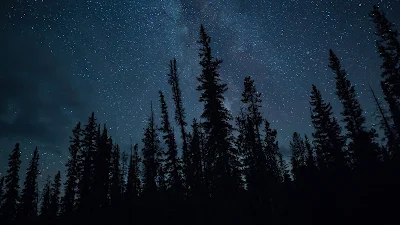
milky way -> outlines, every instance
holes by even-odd
[[[374,27],[367,15],[373,4],[379,4],[393,22],[400,24],[400,18],[395,9],[400,9],[400,2],[396,0],[389,1],[319,0],[272,0],[268,1],[254,0],[192,0],[137,0],[107,0],[89,1],[79,0],[61,1],[39,0],[22,0],[0,10],[2,24],[0,36],[0,172],[4,173],[8,155],[16,141],[20,142],[23,150],[23,159],[29,159],[34,147],[38,146],[41,152],[42,175],[55,174],[56,170],[62,170],[68,156],[68,137],[77,121],[85,122],[93,110],[101,123],[106,123],[114,140],[127,150],[130,136],[139,145],[152,100],[159,115],[157,90],[164,90],[169,102],[171,117],[173,112],[170,88],[167,82],[168,63],[174,56],[177,60],[185,106],[189,120],[200,115],[203,106],[198,102],[199,94],[195,89],[197,85],[196,76],[200,73],[197,41],[201,23],[212,38],[213,55],[224,60],[220,72],[223,80],[229,87],[225,104],[234,115],[238,113],[244,77],[250,75],[255,79],[257,86],[263,97],[263,114],[278,131],[279,141],[283,150],[288,145],[291,134],[295,131],[308,134],[312,132],[308,102],[311,84],[316,84],[326,100],[333,104],[335,113],[339,116],[341,106],[334,94],[335,88],[333,73],[328,69],[328,51],[331,47],[340,58],[357,90],[370,125],[376,123],[368,82],[381,95],[378,83],[380,61],[375,51],[373,31]],[[23,160],[25,169],[27,160]]]

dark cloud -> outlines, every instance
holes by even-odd
[[[9,33],[1,35],[0,41],[0,137],[18,137],[29,138],[42,141],[46,143],[57,143],[65,135],[66,127],[76,122],[76,118],[84,118],[88,112],[88,98],[85,98],[85,93],[89,93],[88,86],[82,89],[82,84],[75,83],[71,72],[72,59],[59,52],[55,53],[48,48],[44,48],[45,44],[37,45],[35,42],[36,39],[28,34],[20,35],[11,34]]]

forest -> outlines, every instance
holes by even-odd
[[[159,90],[159,104],[151,103],[151,110],[141,143],[131,143],[130,154],[124,153],[109,135],[105,124],[100,124],[93,112],[85,123],[78,122],[70,135],[69,158],[64,172],[59,171],[40,188],[38,184],[40,155],[38,148],[34,149],[24,180],[20,182],[21,149],[18,142],[9,155],[8,168],[4,176],[0,178],[0,224],[141,224],[146,225],[167,224],[197,225],[220,224],[234,225],[267,224],[275,225],[304,224],[400,224],[398,215],[400,196],[400,155],[400,43],[394,25],[380,8],[376,6],[369,12],[370,24],[375,26],[376,52],[380,55],[381,79],[380,84],[385,102],[380,102],[371,88],[373,99],[380,117],[381,130],[385,137],[384,145],[378,141],[378,130],[366,127],[366,119],[357,97],[355,86],[347,77],[346,70],[333,50],[329,50],[327,64],[336,82],[336,94],[343,107],[340,118],[334,117],[331,104],[325,101],[317,86],[310,87],[310,116],[314,130],[311,138],[294,131],[290,145],[290,162],[284,159],[276,139],[278,133],[261,114],[262,97],[250,75],[244,79],[240,114],[232,115],[224,105],[224,95],[228,90],[218,71],[223,64],[222,60],[212,55],[211,39],[202,25],[198,36],[200,70],[196,89],[200,94],[200,102],[204,105],[201,118],[187,121],[181,93],[177,61],[173,58],[169,63],[168,83],[173,102],[174,118],[169,118],[169,109],[163,90]],[[155,118],[154,110],[160,110],[162,118]]]

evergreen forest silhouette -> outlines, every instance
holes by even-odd
[[[141,224],[145,225],[170,224],[200,225],[217,224],[235,225],[266,224],[276,225],[291,224],[400,224],[398,216],[400,197],[400,107],[400,45],[394,25],[388,20],[384,12],[375,5],[368,15],[375,26],[377,52],[380,56],[381,83],[385,104],[381,103],[372,91],[374,101],[380,116],[380,124],[385,137],[385,144],[380,144],[376,130],[366,127],[366,119],[357,97],[357,93],[334,51],[330,50],[328,65],[336,82],[336,94],[343,106],[340,121],[333,116],[332,107],[322,96],[317,86],[312,85],[310,95],[310,115],[314,129],[311,139],[294,131],[290,145],[291,155],[290,162],[286,162],[279,150],[276,131],[261,114],[262,97],[251,77],[246,77],[241,98],[242,110],[234,117],[223,104],[227,86],[221,79],[218,71],[223,61],[212,56],[211,39],[201,25],[198,43],[201,72],[197,78],[200,101],[204,106],[201,118],[187,121],[180,86],[176,59],[170,60],[168,81],[174,105],[175,115],[174,122],[169,115],[164,93],[159,91],[159,106],[151,105],[151,110],[140,148],[138,144],[131,144],[130,154],[124,153],[107,133],[106,124],[100,125],[93,112],[85,124],[77,123],[70,138],[69,157],[63,179],[60,170],[39,189],[38,181],[39,150],[35,149],[26,172],[25,180],[20,188],[20,169],[21,159],[20,144],[16,144],[9,157],[7,174],[0,179],[0,224]],[[155,118],[153,110],[160,110],[162,118]],[[179,148],[177,142],[183,142]]]

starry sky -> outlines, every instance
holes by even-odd
[[[40,151],[42,176],[53,175],[60,169],[63,173],[68,154],[68,139],[75,124],[79,121],[85,123],[92,110],[101,123],[106,123],[115,142],[119,143],[123,150],[128,150],[130,137],[140,144],[152,100],[159,116],[158,89],[162,89],[167,97],[172,120],[173,111],[170,87],[167,82],[168,64],[173,57],[177,59],[188,122],[199,117],[203,106],[198,102],[199,94],[195,89],[197,85],[196,76],[200,73],[197,42],[201,23],[212,38],[213,55],[224,60],[220,71],[223,81],[228,83],[225,105],[235,116],[238,112],[244,77],[250,75],[255,79],[257,87],[263,97],[263,114],[278,132],[281,148],[286,155],[289,141],[294,131],[309,134],[312,130],[308,103],[311,84],[316,84],[326,100],[333,104],[335,112],[338,116],[342,108],[334,94],[335,88],[334,77],[328,66],[328,51],[331,47],[340,58],[359,94],[360,100],[369,124],[373,125],[377,122],[368,87],[369,82],[380,97],[380,61],[374,46],[374,26],[367,16],[373,4],[379,4],[393,23],[400,24],[400,15],[396,12],[400,7],[399,0],[240,0],[77,0],[61,1],[39,0],[5,0],[0,8],[0,171],[4,175],[8,156],[16,141],[21,142],[24,170],[36,145]]]

